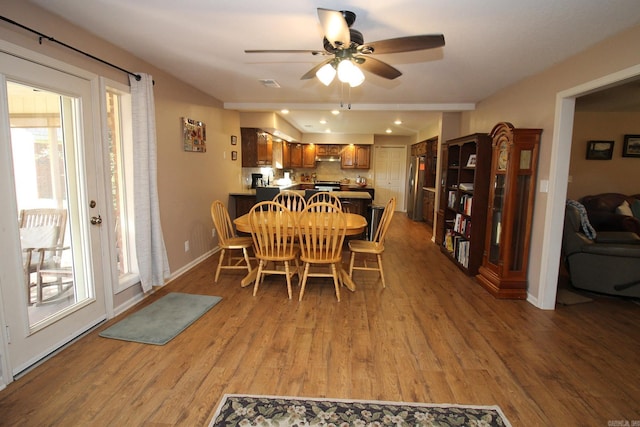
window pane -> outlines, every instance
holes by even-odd
[[[121,279],[132,272],[131,253],[131,248],[129,212],[127,208],[126,157],[131,152],[127,150],[127,139],[123,130],[123,120],[127,120],[123,115],[123,96],[118,92],[111,90],[107,90],[106,101],[109,153],[109,164],[111,180],[111,186],[113,209],[115,222],[114,227],[118,274]]]

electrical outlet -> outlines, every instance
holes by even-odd
[[[184,242],[184,248],[185,252],[188,252],[190,249],[190,245],[188,240]]]
[[[211,235],[212,233],[212,238],[215,238],[216,236],[216,232],[215,228],[212,228],[212,231]]]

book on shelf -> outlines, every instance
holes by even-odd
[[[456,214],[454,224],[454,231],[457,233],[461,233],[462,221],[462,215],[460,214]]]
[[[469,194],[463,194],[460,199],[459,211],[463,212],[466,215],[471,215],[471,210],[473,198],[473,196]]]
[[[474,183],[459,183],[459,189],[460,189],[464,191],[473,191],[474,189]]]
[[[455,191],[449,191],[448,196],[448,207],[452,209],[456,209],[457,192]]]
[[[453,252],[454,248],[453,241],[453,234],[451,230],[447,228],[443,244],[443,245],[449,252]]]
[[[454,237],[454,249],[453,254],[457,262],[463,266],[463,267],[468,268],[469,259],[469,255],[470,241],[466,240],[459,236],[458,235],[456,240]]]

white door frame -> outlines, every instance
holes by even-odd
[[[537,295],[528,295],[528,301],[539,308],[553,310],[555,307],[561,251],[565,204],[567,191],[575,106],[575,99],[580,96],[586,95],[628,79],[640,76],[640,65],[636,65],[585,83],[559,92],[556,96],[555,119],[549,177],[549,190],[544,223],[542,252],[541,254],[540,281]]]
[[[96,169],[96,188],[98,200],[108,201],[104,180],[104,168],[102,160],[103,152],[102,148],[101,127],[100,88],[99,79],[97,75],[49,57],[2,40],[0,40],[0,50],[14,56],[68,73],[90,81],[91,85],[91,105],[90,110],[92,115],[93,129],[85,129],[85,139],[87,143],[97,144],[94,165],[87,165]],[[103,282],[104,301],[107,318],[113,317],[113,287],[111,281],[111,272],[108,245],[108,239],[103,228],[100,228],[102,246],[100,254],[94,254],[96,262],[100,262],[104,267],[100,269],[101,275],[93,279]],[[0,331],[0,390],[13,381],[12,364],[10,360],[9,343],[10,338],[5,327],[7,323],[3,306],[4,302],[1,286],[0,289]],[[11,241],[19,242],[18,229],[12,226],[7,235],[1,237]],[[9,184],[2,182],[0,186],[0,195],[7,195],[14,191]],[[0,256],[13,249],[13,245],[3,245],[4,249],[0,249]],[[5,121],[4,114],[0,114],[1,125],[5,129],[9,129],[9,123]],[[2,97],[0,99],[6,99],[6,87],[4,83],[0,89]],[[18,277],[10,277],[13,273],[4,279],[23,281],[22,274]],[[21,272],[21,265],[14,271]],[[85,330],[95,325],[86,325]],[[52,347],[51,352],[57,349]],[[5,105],[1,109],[6,110]]]

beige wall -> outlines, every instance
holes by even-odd
[[[543,128],[538,167],[538,181],[549,178],[556,107],[556,95],[561,92],[595,80],[640,63],[640,25],[604,41],[581,53],[509,87],[478,103],[475,111],[462,113],[461,134],[490,131],[497,122],[507,121],[520,128]],[[545,212],[547,208],[547,193],[538,192],[535,200],[529,276],[529,295],[538,295],[541,279],[540,273],[542,264],[540,257],[542,250]],[[571,144],[570,140],[560,142],[560,144]]]
[[[212,225],[210,214],[210,204],[216,198],[228,203],[228,193],[233,188],[241,186],[241,161],[231,161],[230,135],[240,136],[239,113],[223,110],[221,102],[184,83],[122,50],[26,2],[18,0],[3,0],[2,14],[18,22],[131,71],[151,74],[155,82],[156,119],[158,147],[158,174],[160,207],[164,238],[172,274],[184,268],[215,247],[217,241],[211,238]],[[65,48],[45,41],[40,46],[36,35],[4,23],[0,27],[0,38],[122,83],[128,84],[128,75]],[[207,153],[184,152],[181,143],[181,127],[180,118],[185,116],[205,122],[207,126]],[[114,307],[125,303],[140,290],[136,287],[115,296]],[[190,240],[190,251],[185,253],[183,243]],[[232,148],[236,150],[240,160],[240,143]]]
[[[569,172],[571,179],[568,185],[567,198],[578,199],[586,195],[610,192],[616,192],[626,194],[640,194],[640,158],[622,157],[624,134],[640,134],[640,112],[626,113],[580,112],[575,115],[572,141],[571,160]],[[586,160],[586,145],[592,140],[614,141],[613,156],[611,160]]]
[[[137,58],[27,3],[17,0],[4,0],[2,14],[81,49],[94,53],[127,69],[152,74],[156,82],[155,89],[159,157],[158,161],[161,216],[171,270],[175,271],[185,267],[212,248],[216,242],[211,238],[210,201],[218,198],[228,202],[228,192],[241,188],[241,161],[230,161],[230,135],[239,135],[239,114],[223,110],[220,102]],[[517,127],[538,127],[543,129],[538,176],[539,180],[548,178],[554,122],[556,93],[640,63],[640,26],[609,39],[553,67],[509,87],[479,103],[475,111],[462,113],[459,135],[477,132],[488,132],[499,121],[510,121]],[[35,36],[4,24],[0,28],[0,38],[15,43],[124,83],[128,81],[127,75],[48,42],[39,45]],[[207,153],[188,153],[181,151],[179,118],[185,116],[206,122],[208,132]],[[545,193],[537,192],[534,219],[529,293],[535,294],[539,286],[540,263],[535,259],[541,252],[541,239],[547,199]],[[356,137],[357,143],[372,144],[373,138],[365,135]],[[191,252],[184,253],[184,240],[190,240]],[[435,132],[429,128],[419,134],[430,138]],[[347,143],[333,139],[328,143]],[[303,135],[303,142],[307,138],[322,138]],[[241,155],[239,143],[234,149]]]

